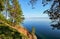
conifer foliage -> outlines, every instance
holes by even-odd
[[[11,25],[17,25],[18,24],[19,26],[20,22],[21,24],[24,19],[23,12],[22,11],[19,3],[18,0],[0,0],[0,21],[4,21],[5,22]],[[5,11],[5,14],[2,13]],[[2,18],[3,17],[5,18]],[[7,17],[7,18],[6,19],[6,17]],[[3,19],[4,20],[2,20],[2,19]]]

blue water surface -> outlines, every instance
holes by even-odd
[[[60,30],[54,29],[53,31],[52,28],[54,27],[50,26],[51,24],[51,20],[47,18],[26,18],[23,23],[23,25],[27,30],[31,31],[33,26],[34,28],[35,26],[35,31],[38,39],[60,39]]]

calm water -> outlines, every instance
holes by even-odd
[[[50,20],[47,18],[29,18],[31,19],[28,18],[24,20],[23,25],[23,26],[29,30],[30,32],[32,30],[32,26],[34,26],[36,31],[36,36],[37,34],[38,39],[60,39],[60,30],[54,29],[53,31],[52,28],[54,27],[50,26],[51,24],[51,20]]]

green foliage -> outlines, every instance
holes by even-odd
[[[4,9],[4,0],[0,0],[0,11],[3,11]]]
[[[25,17],[23,17],[21,8],[19,4],[18,0],[13,0],[12,3],[14,7],[11,12],[10,15],[11,13],[11,15],[14,19],[16,23],[19,23],[24,20],[22,19]]]
[[[4,18],[4,16],[1,12],[0,14],[0,21],[4,21],[6,23],[10,25],[12,24],[11,21],[7,20],[5,16]],[[0,22],[0,24],[1,24],[1,23]]]
[[[18,31],[9,27],[8,26],[12,26],[12,23],[13,25],[19,25],[24,19],[23,13],[19,4],[19,5],[18,0],[0,0],[0,37],[1,39],[22,39],[22,36],[23,38],[27,38],[27,36],[24,35],[25,35],[18,32]],[[5,15],[7,15],[8,14],[8,20]],[[3,14],[3,11],[5,11],[6,14]],[[11,2],[11,4],[10,3]],[[11,5],[11,4],[13,4]],[[13,22],[13,21],[15,21]],[[9,25],[7,26],[7,25]]]
[[[24,38],[28,39],[28,37],[21,33],[20,33],[16,30],[7,26],[0,25],[0,38],[3,39],[20,39]]]
[[[2,13],[0,13],[0,20],[6,20],[6,19]]]
[[[3,39],[1,38],[6,39],[22,39],[23,36],[19,35],[22,34],[18,32],[14,29],[10,28],[6,26],[0,26],[0,38]]]
[[[13,5],[12,5],[8,3],[8,9],[10,16],[11,19],[14,20],[14,25],[17,24],[21,23],[24,19],[22,11],[20,6],[18,0],[13,0],[11,1]],[[12,6],[13,6],[13,7],[12,8]]]
[[[23,22],[24,18],[23,13],[19,4],[18,0],[0,0],[0,11],[1,11],[0,16],[0,20],[2,20],[10,25],[13,25],[11,24],[16,25],[18,24],[18,25]],[[4,12],[2,11],[6,11],[6,14],[1,14],[2,13]],[[7,19],[3,16],[5,15],[7,16],[5,17],[10,17]],[[10,4],[10,2],[11,2],[11,3]],[[7,14],[8,14],[9,15],[7,15]]]

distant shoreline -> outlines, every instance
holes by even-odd
[[[25,19],[49,19],[49,17],[25,17]]]

